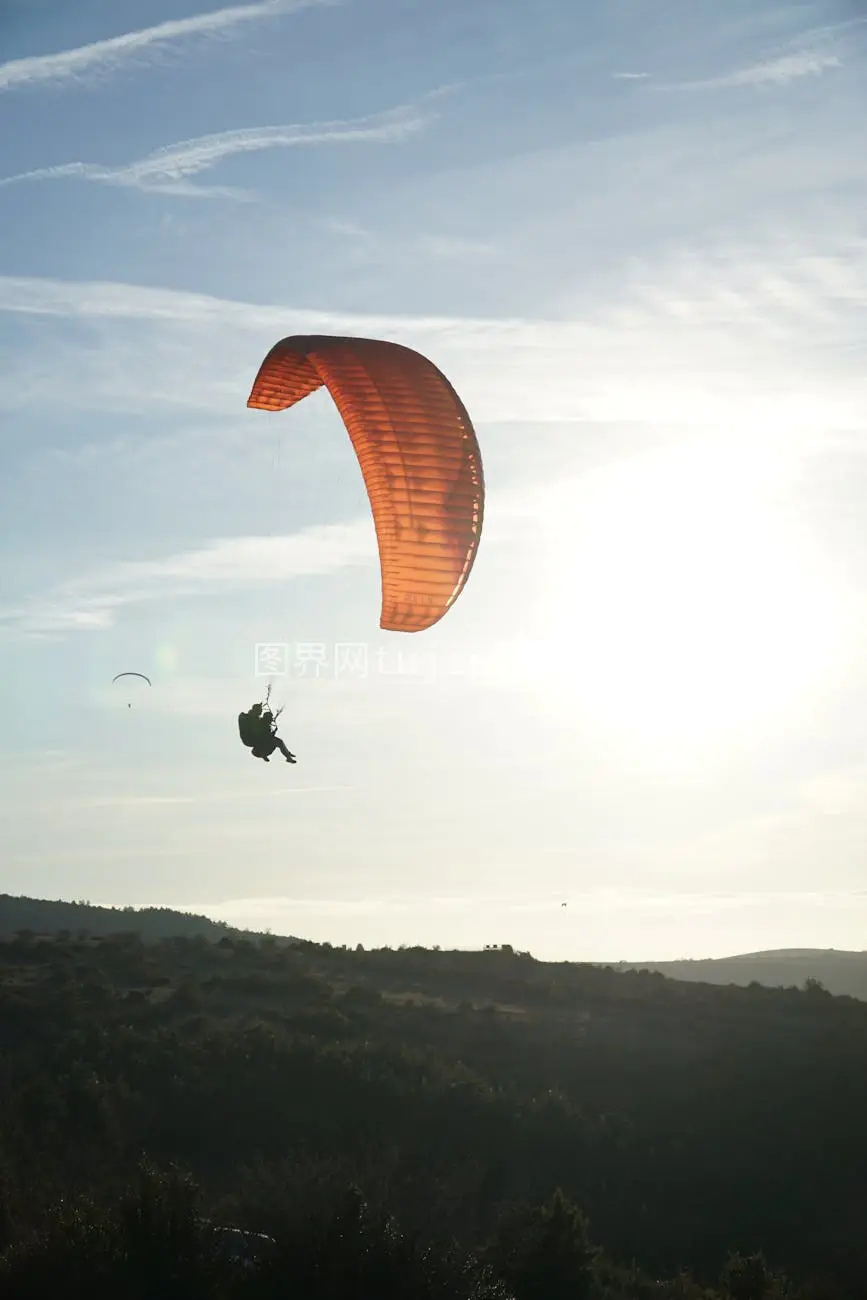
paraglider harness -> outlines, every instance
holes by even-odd
[[[276,720],[284,710],[282,705],[274,714],[270,714],[270,706],[271,685],[267,689],[265,698],[259,707],[259,717],[254,719],[253,712],[258,706],[254,704],[247,712],[239,714],[238,719],[239,734],[243,744],[247,747],[253,749],[263,740],[263,724],[268,713],[268,721],[269,735],[273,735],[276,731]]]

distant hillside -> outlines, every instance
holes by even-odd
[[[813,949],[785,949],[764,951],[714,959],[683,960],[666,962],[630,962],[610,963],[615,970],[657,972],[675,980],[713,984],[746,986],[753,982],[769,987],[801,987],[807,979],[817,980],[833,995],[847,995],[867,1001],[867,952]]]
[[[123,932],[139,934],[144,940],[156,941],[167,938],[200,936],[215,942],[224,936],[239,934],[237,929],[203,916],[157,907],[140,908],[126,907],[120,908],[96,906],[86,902],[70,902],[17,897],[4,894],[0,896],[0,936],[8,938],[23,930],[42,935],[55,935],[66,932],[74,936],[104,936]]]
[[[832,995],[848,995],[867,1002],[867,952],[814,949],[786,949],[765,951],[722,958],[655,962],[588,963],[621,971],[650,971],[674,980],[696,983],[745,986],[755,982],[767,987],[802,987],[807,979],[818,980]],[[215,943],[225,936],[261,939],[262,935],[225,924],[204,916],[161,907],[104,907],[85,902],[35,899],[1,894],[0,899],[0,938],[9,938],[22,931],[45,935],[102,936],[133,931],[147,941],[201,936]],[[299,942],[296,936],[273,936],[271,942],[281,946]]]

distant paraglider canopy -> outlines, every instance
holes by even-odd
[[[425,630],[443,617],[465,586],[480,542],[484,505],[484,482],[480,450],[470,417],[451,384],[432,362],[413,350],[395,343],[363,338],[316,335],[287,337],[275,345],[262,363],[247,403],[250,408],[272,411],[285,410],[324,385],[336,403],[359,460],[372,509],[379,549],[382,583],[381,628],[392,631],[413,632]]]
[[[129,677],[141,678],[150,686],[152,686],[151,679],[142,673],[134,672],[123,672],[116,675],[112,680],[112,684],[113,684],[122,678]],[[127,708],[131,708],[131,704],[129,701]]]

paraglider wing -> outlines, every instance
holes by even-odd
[[[146,675],[136,672],[124,672],[115,676],[112,680],[112,684],[123,677],[127,677],[131,676],[135,677],[139,677],[146,681],[149,685],[153,685],[150,680]]]
[[[374,517],[382,577],[381,627],[386,630],[412,632],[424,630],[442,618],[465,586],[479,546],[484,508],[484,484],[480,450],[469,415],[451,384],[432,362],[415,351],[395,343],[363,338],[328,336],[292,336],[276,344],[262,363],[246,405],[271,412],[286,409],[326,385],[343,419],[361,466]]]

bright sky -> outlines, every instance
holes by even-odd
[[[13,894],[187,907],[240,924],[340,943],[470,946],[507,942],[547,959],[662,959],[786,947],[863,948],[867,913],[867,327],[867,20],[857,4],[636,0],[270,0],[203,11],[200,0],[6,0],[0,20],[0,683],[0,889]],[[379,631],[379,572],[373,527],[357,459],[327,392],[275,417],[245,407],[258,364],[280,336],[312,331],[386,337],[424,351],[457,387],[476,424],[487,478],[486,526],[470,583],[441,624],[414,636]],[[263,693],[255,646],[284,645],[287,674],[273,680],[295,766],[254,761],[237,739],[236,714]],[[152,685],[110,681],[126,669],[150,674]]]

